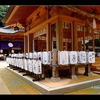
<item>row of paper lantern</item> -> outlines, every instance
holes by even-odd
[[[92,52],[78,51],[58,51],[57,54],[57,64],[62,65],[74,64],[83,63],[95,63],[95,52],[91,51]],[[36,52],[23,54],[18,53],[20,54],[11,54],[11,57],[15,57],[22,58],[23,57],[31,59],[39,59],[40,57],[40,61],[41,60],[43,64],[52,64],[52,62],[54,59],[52,55],[53,55],[53,52],[49,51],[45,51],[41,52]]]
[[[7,57],[6,62],[11,65],[17,68],[24,69],[26,71],[32,72],[36,74],[42,74],[42,65],[41,60],[36,60],[32,59],[34,60],[29,59],[27,60],[24,58],[25,59],[19,58],[20,59],[16,58],[11,58]]]

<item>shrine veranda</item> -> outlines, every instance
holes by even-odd
[[[85,71],[84,75],[91,76],[89,75],[93,75],[91,73],[91,69],[90,67],[92,63],[95,63],[95,52],[88,52],[82,51],[78,52],[74,51],[57,51],[57,50],[50,52],[51,51],[45,52],[47,51],[39,52],[30,53],[22,54],[23,53],[15,54],[10,54],[9,57],[6,58],[6,60],[9,65],[9,67],[10,67],[15,70],[16,69],[18,69],[20,71],[26,72],[26,74],[31,75],[35,78],[35,80],[45,79],[45,77],[49,75],[50,76],[45,70],[47,66],[51,66],[52,72],[51,81],[57,82],[55,81],[60,81],[59,68],[60,64],[63,68],[63,66],[67,69],[69,69],[69,74],[66,70],[66,77],[68,74],[68,76],[73,79],[78,77],[77,76],[75,72],[75,68],[80,67],[85,67]]]
[[[56,52],[56,56],[57,58],[55,63],[53,59],[55,54],[54,52],[47,51],[49,52],[43,51],[45,52],[37,52],[26,54],[25,55],[21,53],[17,54],[10,54],[9,57],[6,58],[6,62],[10,65],[6,67],[8,68],[8,69],[21,79],[34,87],[42,93],[47,94],[59,94],[68,93],[76,90],[85,88],[98,84],[100,84],[100,78],[98,74],[97,78],[93,78],[92,80],[88,79],[87,79],[83,81],[77,82],[77,79],[76,81],[76,83],[70,84],[69,85],[67,81],[79,78],[77,77],[77,73],[75,73],[75,68],[85,67],[85,72],[84,70],[83,76],[86,76],[91,77],[92,75],[94,76],[92,72],[91,71],[90,67],[92,63],[95,63],[95,52],[88,52],[82,51],[78,52],[74,51],[60,51]],[[66,82],[62,83],[62,79],[60,79],[60,77],[63,77],[59,75],[59,70],[57,70],[58,72],[57,74],[55,69],[58,69],[60,65],[67,67],[69,68],[66,68],[72,71],[72,72],[68,73],[66,70],[66,76],[63,76]],[[54,87],[53,85],[50,89],[50,85],[44,85],[47,83],[41,83],[41,80],[48,80],[48,84],[51,84],[49,83],[53,82],[52,84],[56,82],[60,82],[63,84],[60,86],[58,85]],[[48,65],[52,67],[51,70],[53,69],[52,75],[50,78],[49,73],[44,72],[44,68],[48,67]],[[49,78],[50,80],[47,79]],[[70,69],[71,68],[73,69]],[[64,85],[65,84],[67,85]],[[72,88],[73,87],[75,88]]]

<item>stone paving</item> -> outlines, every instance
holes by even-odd
[[[17,77],[15,75],[5,68],[6,67],[8,66],[6,62],[4,61],[0,61],[0,94],[36,94],[34,95],[38,94],[42,94],[34,88],[23,81]]]

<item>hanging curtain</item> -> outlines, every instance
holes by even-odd
[[[93,29],[97,28],[96,27],[96,21],[94,17],[93,19]]]

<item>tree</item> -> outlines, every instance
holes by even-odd
[[[4,27],[4,22],[3,24],[1,20],[5,17],[5,16],[8,10],[9,6],[10,5],[0,5],[0,27]]]

